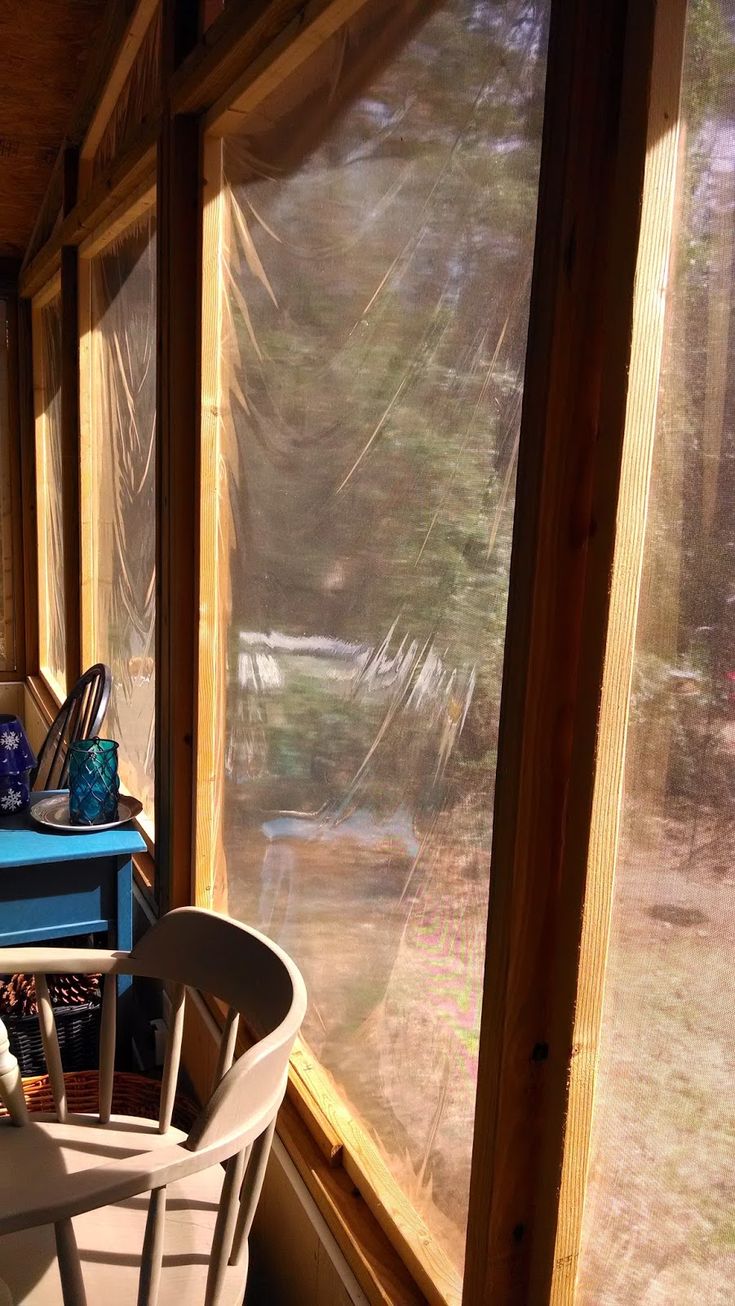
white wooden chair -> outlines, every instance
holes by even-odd
[[[242,1301],[247,1272],[248,1237],[264,1176],[277,1113],[285,1091],[289,1055],[305,1011],[306,993],[300,973],[288,956],[261,934],[223,916],[185,907],[163,917],[130,952],[26,948],[0,949],[0,973],[20,971],[35,973],[44,1046],[57,1109],[54,1116],[28,1116],[4,1030],[0,1030],[0,1092],[12,1116],[0,1125],[0,1302],[106,1306],[137,1302],[139,1306],[219,1306]],[[115,1040],[116,975],[152,976],[168,983],[172,1012],[161,1089],[159,1122],[111,1114]],[[67,1110],[58,1044],[45,975],[66,972],[103,974],[98,1116],[71,1115]],[[211,994],[228,1004],[212,1095],[187,1135],[171,1125],[178,1074],[187,988]],[[234,1055],[240,1017],[256,1040],[237,1061]]]

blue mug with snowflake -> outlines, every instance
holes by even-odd
[[[28,808],[30,799],[30,773],[36,764],[36,758],[28,743],[22,724],[17,717],[0,713],[0,816],[12,816]]]

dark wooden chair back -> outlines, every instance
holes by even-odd
[[[80,677],[65,701],[50,728],[38,756],[37,766],[32,778],[33,788],[39,790],[67,788],[69,762],[69,746],[75,741],[94,737],[98,734],[106,713],[112,685],[112,675],[109,667],[100,663],[92,666]]]

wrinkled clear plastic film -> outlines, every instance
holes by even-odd
[[[104,171],[132,140],[144,122],[151,117],[159,107],[161,94],[161,56],[162,10],[159,4],[144,36],[94,156],[93,172],[95,176]]]
[[[542,123],[547,5],[456,0],[426,14],[425,6],[367,5],[254,111],[247,134],[225,142],[222,486],[230,615],[224,645],[227,681],[224,826],[228,910],[278,939],[302,965],[311,996],[304,1035],[403,1190],[458,1268],[463,1263],[485,938],[497,730]]]
[[[625,781],[594,1107],[592,1147],[576,1301],[582,1306],[722,1306],[735,1300],[735,816],[735,184],[735,0],[715,0],[710,4],[690,3],[687,20],[675,214],[626,758]]]
[[[10,453],[10,418],[8,384],[9,321],[6,301],[0,298],[0,670],[11,670],[15,667],[13,551],[13,504]]]
[[[114,684],[104,728],[105,735],[119,741],[119,772],[125,788],[144,803],[146,817],[152,822],[154,814],[155,626],[155,422],[156,360],[156,252],[155,219],[153,213],[132,226],[91,261],[91,337],[92,457],[93,587],[95,658],[110,664]]]
[[[37,373],[34,377],[35,406],[38,555],[39,617],[39,657],[41,670],[61,701],[66,697],[66,614],[65,606],[62,477],[62,441],[61,410],[62,356],[61,297],[57,295],[34,315],[34,330],[38,331],[35,353]]]

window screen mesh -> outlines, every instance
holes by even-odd
[[[304,1035],[402,1190],[457,1268],[463,1261],[486,921],[494,776],[516,463],[537,195],[546,41],[546,5],[451,2],[418,22],[419,6],[367,6],[257,109],[246,134],[225,141],[220,266],[225,291],[221,332],[220,469],[224,563],[219,593],[226,610],[220,662],[226,682],[223,801],[219,821],[225,874],[207,885],[205,900],[263,928],[289,949],[304,969],[311,996]]]

